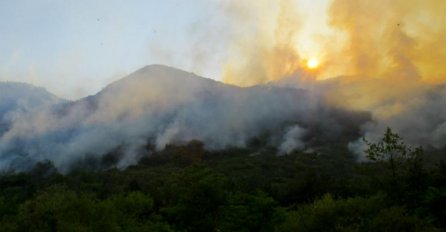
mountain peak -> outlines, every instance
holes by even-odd
[[[0,121],[3,120],[5,115],[11,112],[16,111],[21,111],[33,109],[41,106],[48,105],[52,105],[64,101],[47,91],[45,88],[33,86],[33,85],[24,83],[16,82],[0,82]]]
[[[31,84],[18,82],[11,82],[7,81],[9,82],[0,82],[0,99],[17,99],[22,98],[26,96],[30,98],[44,98],[56,100],[62,100],[42,87],[38,87]]]
[[[143,70],[176,70],[183,71],[177,68],[162,64],[150,64],[145,66],[144,66],[135,72],[137,72]]]
[[[210,81],[215,82],[214,80],[207,78],[199,76],[197,74],[180,69],[165,65],[159,64],[150,64],[152,65],[147,65],[143,67],[128,76],[141,76],[144,78],[171,78],[180,79],[195,78],[202,79]]]
[[[142,75],[146,77],[155,77],[160,75],[165,76],[181,77],[189,75],[193,75],[198,77],[197,75],[191,72],[188,72],[180,69],[165,65],[159,64],[150,64],[152,65],[147,65],[141,68],[129,75],[129,76]]]
[[[207,78],[202,77],[190,72],[164,65],[158,64],[152,64],[143,67],[125,77],[122,78],[112,83],[105,88],[100,92],[120,89],[129,89],[128,86],[132,86],[132,88],[139,87],[150,87],[152,90],[154,87],[158,87],[162,89],[168,86],[175,86],[177,87],[195,85],[212,85],[220,82]]]

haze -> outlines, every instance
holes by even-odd
[[[207,1],[201,0],[187,1],[177,0],[155,1],[137,1],[101,0],[95,1],[8,0],[0,2],[0,81],[13,81],[31,83],[38,86],[42,86],[59,96],[69,99],[75,99],[96,93],[107,84],[122,77],[147,64],[160,63],[191,71],[206,77],[222,80],[225,66],[228,60],[239,56],[232,48],[239,30],[257,30],[255,25],[238,25],[233,21],[235,16],[228,14],[228,9],[238,1]],[[326,0],[310,1],[293,1],[293,6],[300,17],[311,23],[303,32],[305,39],[295,45],[313,46],[312,34],[323,32],[326,7]],[[259,9],[246,10],[244,5],[241,14],[249,18],[258,13]],[[259,2],[251,1],[252,6],[265,5],[268,1]],[[259,12],[270,18],[267,12]]]

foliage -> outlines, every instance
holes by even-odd
[[[384,207],[385,203],[385,198],[381,195],[377,195],[370,197],[358,197],[335,200],[329,193],[322,198],[300,208],[296,211],[290,212],[287,220],[280,228],[281,231],[408,231],[435,231],[434,227],[422,219],[415,216],[406,214],[404,208],[398,206]]]
[[[412,149],[396,134],[389,129],[378,143],[368,142],[369,147],[367,151],[372,162],[358,163],[344,145],[328,141],[310,153],[297,152],[284,156],[276,156],[276,150],[258,142],[245,149],[231,149],[209,152],[198,141],[182,146],[169,146],[164,150],[143,158],[139,164],[126,169],[90,170],[78,168],[62,176],[49,161],[41,163],[28,173],[5,173],[0,176],[0,231],[310,231],[440,231],[445,229],[446,211],[444,206],[446,201],[446,164],[439,160],[436,165],[426,163],[426,155],[422,149]]]
[[[384,176],[384,184],[390,196],[397,201],[405,201],[405,204],[411,207],[416,207],[416,205],[420,203],[422,194],[427,188],[426,182],[429,178],[423,166],[423,157],[425,156],[422,147],[413,148],[407,145],[399,135],[395,133],[388,127],[381,140],[375,143],[369,142],[364,137],[364,140],[368,146],[366,150],[367,156],[370,160],[380,163],[387,167],[391,174],[389,177]]]
[[[229,195],[226,204],[221,208],[217,226],[220,231],[272,231],[277,223],[283,221],[284,213],[283,209],[277,208],[277,204],[274,199],[262,192],[258,192],[255,194],[246,194],[237,192]]]
[[[391,132],[393,131],[388,127],[382,139],[376,143],[370,142],[364,138],[363,139],[368,146],[366,150],[367,156],[370,160],[380,162],[384,162],[388,163],[390,169],[392,174],[393,181],[397,181],[396,180],[398,174],[397,172],[404,166],[411,168],[420,168],[416,166],[420,164],[421,158],[424,154],[423,150],[420,146],[414,149],[406,145],[402,139],[398,134]]]

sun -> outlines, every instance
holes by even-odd
[[[316,69],[319,65],[319,60],[315,58],[310,58],[312,59],[308,59],[306,63],[307,68],[312,69]]]

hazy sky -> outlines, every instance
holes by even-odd
[[[62,97],[73,99],[96,93],[107,84],[124,76],[145,65],[156,63],[166,64],[194,72],[204,76],[216,79],[221,78],[222,64],[226,58],[232,56],[227,51],[233,24],[229,24],[221,7],[225,0],[98,0],[1,0],[0,5],[0,81],[14,81],[25,82],[45,87],[50,91]],[[310,23],[302,33],[309,33],[325,21],[326,17],[322,12],[327,6],[327,0],[295,0],[297,8]]]

